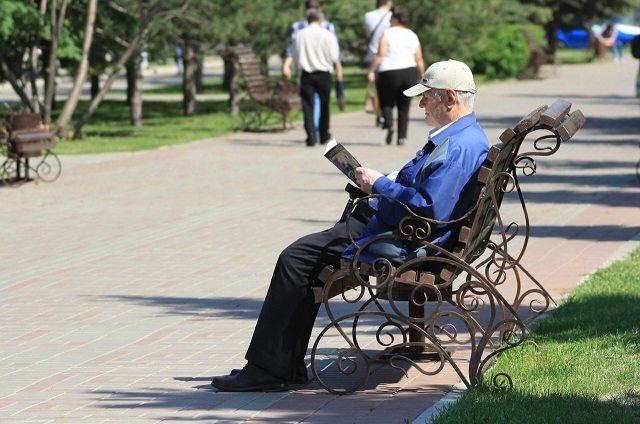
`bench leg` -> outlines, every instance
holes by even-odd
[[[25,158],[25,163],[24,167],[25,173],[25,181],[29,181],[29,158]]]
[[[425,310],[424,305],[417,305],[413,302],[409,301],[409,318],[423,319],[425,316]],[[418,342],[424,344],[425,340],[424,333],[410,328],[409,333],[409,338],[410,342]],[[424,346],[411,346],[411,354],[420,354],[424,350]]]
[[[16,158],[16,181],[20,181],[21,179],[21,167],[22,163],[20,159],[21,158]]]

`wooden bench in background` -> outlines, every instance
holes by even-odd
[[[398,369],[411,365],[427,375],[438,374],[448,363],[468,387],[477,384],[488,364],[500,353],[526,341],[528,323],[548,310],[554,301],[545,289],[524,267],[521,261],[526,249],[529,236],[529,219],[516,171],[529,175],[536,172],[535,157],[552,155],[581,128],[586,120],[580,110],[570,113],[571,104],[563,99],[550,105],[537,108],[500,136],[500,142],[491,148],[477,178],[473,207],[459,221],[462,225],[457,242],[450,252],[430,244],[429,235],[434,221],[417,215],[404,205],[408,216],[399,224],[397,234],[379,236],[358,247],[353,260],[343,260],[340,268],[326,267],[320,277],[325,286],[314,288],[317,302],[324,304],[330,321],[316,339],[311,352],[312,371],[319,384],[333,394],[351,393],[365,384],[375,364],[383,361]],[[372,263],[358,260],[369,244],[391,238],[437,249],[441,255],[417,258],[398,265],[380,257]],[[504,196],[510,194],[517,198],[521,206],[520,224],[499,212]],[[533,140],[530,151],[521,154],[521,148],[528,135],[541,130],[544,134]],[[323,340],[335,344],[335,337],[341,338],[347,346],[341,349],[323,348]],[[344,311],[343,300],[354,304],[349,313],[334,313],[334,309]],[[351,211],[359,201],[382,196],[370,195],[355,201]],[[432,360],[425,368],[420,362],[426,356]],[[508,387],[513,386],[510,377],[504,374]],[[458,349],[462,355],[452,355]]]
[[[263,112],[274,112],[282,116],[282,131],[287,128],[288,119],[292,111],[301,109],[301,100],[299,94],[299,88],[295,85],[282,81],[273,82],[262,72],[260,61],[251,48],[243,46],[233,46],[220,51],[220,55],[234,64],[234,74],[241,76],[244,82],[244,86],[253,104],[240,107],[240,113],[246,116],[241,116],[245,122],[243,126],[247,129],[260,129],[266,124],[269,114]]]
[[[56,147],[55,134],[43,128],[39,113],[27,113],[25,114],[11,114],[5,121],[4,139],[5,143],[4,148],[6,159],[0,167],[0,181],[6,182],[21,181],[31,181],[30,171],[35,171],[37,179],[49,182],[53,181],[59,177],[61,170],[60,159],[51,151]],[[42,158],[34,167],[30,163],[30,158]]]

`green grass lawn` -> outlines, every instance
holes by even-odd
[[[197,115],[188,117],[182,116],[182,100],[146,100],[143,104],[144,125],[140,127],[130,126],[129,107],[121,100],[105,100],[82,130],[83,137],[80,141],[60,140],[55,150],[56,154],[83,154],[117,152],[131,152],[222,136],[243,128],[243,115],[235,116],[228,113],[228,99],[218,100],[198,100],[197,105]],[[346,106],[344,111],[339,111],[335,97],[331,102],[331,116],[362,110],[366,92],[367,81],[365,68],[354,65],[344,68],[344,79]],[[226,94],[222,87],[222,80],[211,80],[204,83],[204,94]],[[181,94],[181,86],[177,85],[145,91],[149,94]],[[265,127],[279,128],[281,124],[281,116],[273,113],[268,116]],[[89,101],[81,101],[71,122],[74,123],[87,108]],[[302,122],[302,111],[293,111],[290,122]],[[244,106],[255,107],[247,100]],[[483,84],[483,78],[479,77],[477,83]],[[56,110],[52,116],[55,121]]]
[[[470,391],[451,407],[446,409],[433,424],[462,423],[552,423],[565,424],[640,423],[640,248],[626,259],[592,275],[569,296],[565,303],[536,324],[530,337],[540,346],[538,351],[526,344],[501,356],[495,366],[488,372],[480,385]],[[509,392],[500,391],[490,384],[492,376],[504,371],[514,379],[514,389]]]
[[[243,127],[243,117],[228,114],[228,100],[198,100],[197,105],[197,115],[188,117],[182,116],[182,102],[173,100],[166,101],[154,100],[144,101],[143,107],[144,125],[140,127],[131,127],[129,117],[129,108],[122,100],[105,100],[88,123],[82,129],[83,139],[79,141],[61,140],[54,151],[58,154],[77,154],[138,151],[226,135]],[[339,110],[334,98],[331,102],[331,112],[333,116],[362,109],[366,90],[366,76],[364,68],[353,67],[348,69],[344,76],[346,107],[344,111]],[[204,93],[225,93],[219,80],[205,82]],[[160,89],[146,91],[151,94],[181,94],[181,86],[172,86]],[[281,116],[272,112],[268,117],[265,127],[279,127],[281,123]],[[89,103],[85,101],[79,104],[73,122],[82,114]],[[302,112],[298,110],[292,113],[289,120],[295,122],[302,120]],[[247,100],[244,106],[255,107]]]

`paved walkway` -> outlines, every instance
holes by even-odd
[[[282,393],[217,394],[209,385],[211,377],[244,365],[244,355],[278,252],[298,236],[327,227],[337,218],[345,202],[344,178],[322,155],[322,148],[306,148],[300,124],[287,133],[243,133],[135,154],[62,157],[63,175],[54,184],[32,183],[16,188],[0,188],[0,263],[4,264],[0,277],[0,423],[202,422],[211,423],[386,423],[425,422],[429,414],[424,413],[458,383],[452,371],[429,378],[411,372],[409,378],[384,377],[354,395],[340,397],[326,393],[313,382],[299,390]],[[476,105],[478,116],[492,140],[535,107],[566,97],[589,118],[584,128],[553,157],[539,160],[539,173],[523,182],[534,230],[525,264],[558,299],[574,288],[583,277],[638,245],[640,230],[640,184],[633,171],[640,154],[640,103],[633,96],[636,61],[618,65],[606,63],[559,67],[545,80],[511,82],[480,87]],[[407,146],[384,146],[384,133],[373,127],[373,116],[358,112],[333,118],[332,132],[366,165],[387,172],[399,167],[422,145],[426,132],[416,101]],[[326,320],[321,311],[316,332]]]

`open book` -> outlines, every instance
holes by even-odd
[[[329,160],[349,178],[355,183],[357,184],[355,178],[355,168],[362,166],[345,147],[334,139],[332,139],[327,143],[324,155]]]

